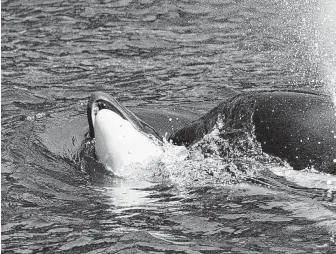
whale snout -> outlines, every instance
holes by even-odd
[[[96,92],[90,96],[87,106],[87,115],[89,127],[89,135],[91,139],[95,138],[95,134],[94,125],[96,118],[97,114],[100,110],[105,109],[109,110],[117,114],[122,118],[130,122],[133,127],[138,130],[152,135],[159,140],[162,140],[162,138],[153,127],[144,122],[140,119],[134,114],[118,102],[116,99],[109,95],[102,92]]]
[[[103,93],[96,93],[91,96],[88,104],[87,111],[89,126],[89,135],[91,139],[95,138],[95,152],[99,161],[104,164],[107,169],[111,171],[116,175],[123,176],[123,169],[128,166],[133,164],[138,166],[145,167],[154,160],[159,160],[163,151],[160,143],[161,137],[152,127],[145,123],[124,107],[116,100],[112,97]],[[156,138],[159,142],[153,142]]]
[[[108,169],[112,170],[115,173],[132,164],[139,164],[139,166],[146,167],[146,165],[150,160],[157,159],[162,155],[162,148],[156,144],[144,134],[134,128],[131,123],[112,111],[111,110],[103,109],[98,112],[94,126],[96,136],[95,139],[95,149],[98,159],[106,165]]]

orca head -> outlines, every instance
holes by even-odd
[[[94,124],[97,116],[98,112],[103,109],[107,109],[112,111],[117,114],[124,119],[130,122],[134,128],[138,130],[146,133],[152,135],[159,140],[162,141],[161,135],[152,127],[137,117],[137,116],[122,105],[114,98],[106,93],[100,92],[94,92],[89,99],[87,106],[87,115],[89,127],[89,135],[91,139],[95,138]]]
[[[160,144],[162,139],[158,133],[149,125],[144,122],[123,106],[114,98],[104,93],[97,92],[90,97],[87,108],[87,114],[89,126],[89,135],[90,139],[95,139],[95,152],[98,160],[104,164],[107,169],[118,175],[123,176],[122,169],[131,164],[139,164],[144,167],[152,160],[160,157],[162,153],[162,148]]]

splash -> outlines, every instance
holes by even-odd
[[[118,176],[128,182],[142,182],[171,184],[179,188],[203,186],[211,186],[227,184],[235,184],[243,182],[248,179],[252,179],[262,171],[273,166],[287,166],[279,159],[263,153],[261,145],[256,139],[255,132],[255,127],[253,123],[254,101],[239,101],[239,107],[232,109],[230,117],[223,114],[219,114],[216,122],[211,132],[205,135],[199,140],[187,148],[183,146],[176,146],[164,140],[162,143],[158,141],[157,145],[162,147],[163,152],[160,158],[153,159],[144,166],[138,163],[127,165]],[[83,152],[87,151],[86,161],[89,162],[83,164],[82,170],[89,172],[94,164],[92,162],[97,162],[94,155],[94,141],[89,140]]]
[[[233,121],[228,121],[224,115],[219,114],[213,130],[188,148],[174,146],[171,144],[165,144],[165,154],[160,167],[160,172],[164,175],[168,175],[172,182],[180,187],[197,186],[232,184],[236,184],[255,177],[264,169],[275,166],[287,166],[279,159],[263,153],[261,145],[256,139],[254,132],[254,126],[252,122],[252,110],[250,115],[244,111],[244,115],[251,119],[246,125],[240,125]]]
[[[320,1],[320,7],[317,7],[318,15],[316,20],[315,39],[316,50],[319,58],[321,73],[323,76],[323,80],[325,84],[325,88],[326,92],[330,93],[333,99],[334,105],[336,105],[336,1],[332,0],[327,1]]]
[[[284,15],[291,21],[291,29],[298,38],[301,44],[305,49],[305,55],[309,60],[318,70],[319,81],[324,85],[323,90],[332,96],[335,106],[336,104],[336,0],[317,0],[313,1],[309,0],[302,0],[298,1],[288,0],[284,0],[287,11],[287,15]]]

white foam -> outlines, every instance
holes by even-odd
[[[287,167],[273,167],[269,169],[277,175],[282,176],[287,180],[303,187],[310,188],[316,188],[329,190],[334,191],[336,191],[336,176],[328,174],[324,174],[316,171],[314,172],[311,170],[310,172],[302,171],[298,171],[291,169]]]

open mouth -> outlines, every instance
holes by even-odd
[[[96,116],[100,110],[105,109],[111,110],[121,116],[121,117],[126,120],[130,120],[126,117],[125,111],[128,109],[125,108],[120,104],[112,97],[106,94],[98,92],[99,93],[96,93],[92,94],[88,102],[87,109],[87,114],[89,126],[89,134],[91,139],[95,138],[94,129],[94,125]]]
[[[113,97],[101,92],[97,92],[92,94],[88,102],[87,109],[87,114],[89,125],[89,134],[91,139],[95,138],[94,129],[94,125],[96,116],[101,109],[107,109],[112,111],[117,114],[124,119],[130,122],[134,128],[145,133],[150,134],[157,138],[157,139],[162,140],[162,137],[157,133],[155,129],[140,119],[134,114],[122,105],[115,99]]]
[[[103,109],[107,109],[112,111],[122,117],[122,118],[127,120],[128,119],[124,116],[123,112],[118,109],[114,104],[109,101],[103,100],[98,100],[94,102],[91,109],[91,114],[95,117],[99,111]]]

